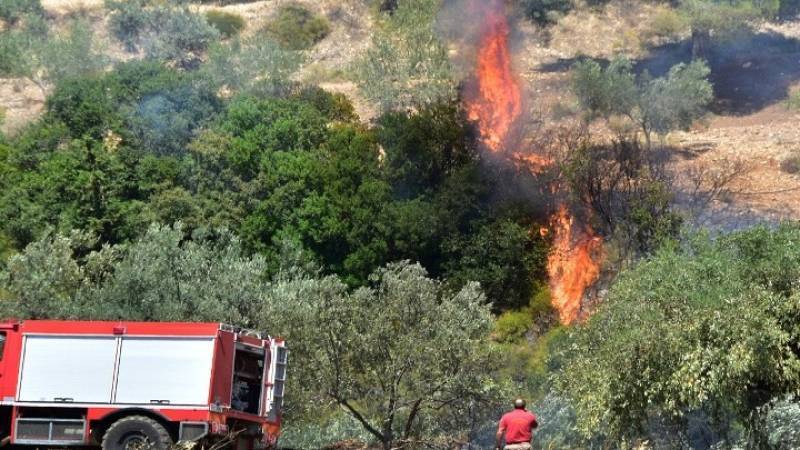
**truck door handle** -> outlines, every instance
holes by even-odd
[[[54,400],[56,402],[73,402],[74,400],[73,398],[65,397],[55,397]]]
[[[150,403],[153,404],[168,404],[171,402],[168,400],[150,400]]]

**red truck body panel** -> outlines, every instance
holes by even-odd
[[[0,322],[0,336],[4,342],[0,356],[0,422],[9,419],[8,425],[0,425],[12,443],[53,443],[53,423],[75,427],[74,434],[83,423],[86,430],[80,442],[56,442],[62,445],[88,443],[112,421],[129,413],[151,416],[174,428],[177,440],[184,432],[184,427],[203,425],[209,434],[222,434],[243,428],[265,445],[274,445],[280,430],[280,410],[283,392],[283,375],[276,380],[273,366],[281,365],[280,374],[285,373],[286,353],[284,341],[217,323],[98,321],[11,320]],[[49,421],[51,430],[48,440],[21,439],[16,428]],[[84,358],[87,364],[85,376],[89,386],[82,385]],[[274,391],[274,384],[280,384],[280,392]]]

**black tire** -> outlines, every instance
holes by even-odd
[[[111,425],[103,436],[102,445],[102,450],[168,450],[172,445],[172,440],[167,430],[158,422],[148,417],[142,416],[129,416],[118,420]]]

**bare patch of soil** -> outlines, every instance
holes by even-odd
[[[719,100],[715,106],[717,113],[690,131],[673,133],[664,139],[679,186],[688,188],[697,182],[692,177],[723,178],[734,172],[724,189],[697,212],[696,223],[721,229],[733,229],[764,221],[800,220],[800,176],[783,171],[780,164],[790,156],[800,154],[800,112],[787,108],[783,101],[791,90],[800,89],[800,55],[795,48],[800,38],[800,22],[761,26],[753,41],[740,48],[731,46],[714,68],[718,72],[712,75]],[[657,71],[659,64],[667,68],[683,59],[685,51],[678,43],[648,50],[641,40],[628,36],[627,28],[640,30],[651,6],[633,6],[622,0],[618,0],[599,10],[583,9],[570,13],[548,32],[523,21],[518,23],[515,64],[526,89],[531,116],[544,128],[569,123],[577,118],[574,99],[569,92],[569,68],[580,56],[608,60],[621,53]]]
[[[28,123],[36,119],[43,109],[44,101],[44,96],[40,89],[33,83],[24,79],[18,79],[0,78],[0,107],[4,112],[5,118],[0,129],[4,134],[13,134],[18,130]]]

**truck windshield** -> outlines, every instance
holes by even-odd
[[[232,396],[232,401],[231,405],[233,409],[252,414],[259,414],[261,391],[263,384],[262,379],[264,371],[264,354],[263,349],[252,348],[245,346],[241,346],[237,345],[234,362],[234,370]]]

